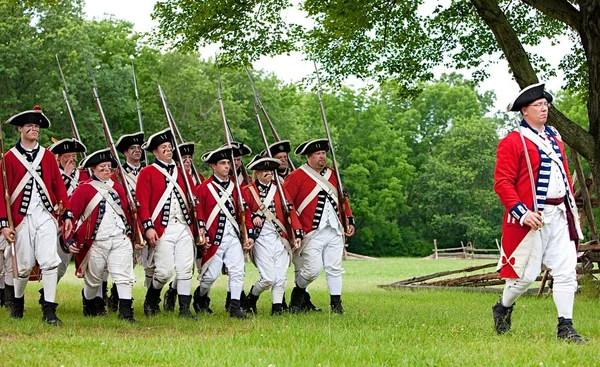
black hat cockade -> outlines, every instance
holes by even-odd
[[[117,141],[115,145],[116,149],[121,153],[124,154],[130,147],[134,145],[138,145],[142,146],[144,143],[144,132],[136,132],[138,133],[128,134],[122,135]]]
[[[281,163],[278,159],[267,157],[263,157],[257,154],[248,165],[247,168],[251,170],[260,171],[274,171],[280,167]]]
[[[522,108],[527,106],[533,102],[540,99],[546,99],[549,104],[553,101],[553,96],[544,90],[545,83],[536,83],[538,84],[533,84],[521,90],[515,99],[507,107],[507,112],[518,112]]]
[[[68,138],[57,141],[47,149],[54,154],[59,155],[69,153],[86,153],[86,146],[79,141],[73,138]]]
[[[39,105],[35,105],[32,110],[23,111],[9,118],[5,123],[16,126],[23,126],[26,124],[35,124],[40,126],[40,128],[50,128],[50,122],[48,118],[43,113],[42,109]]]
[[[110,148],[106,148],[101,150],[96,151],[87,156],[81,163],[81,167],[85,169],[90,168],[99,164],[106,162],[111,162],[111,168],[117,168],[117,162],[110,152]]]
[[[215,164],[222,160],[232,160],[232,146],[226,145],[212,151],[208,152],[203,155],[201,159],[205,162],[211,164]]]
[[[281,141],[271,144],[268,148],[271,154],[271,156],[275,156],[277,154],[282,152],[289,153],[291,152],[291,145],[289,140],[281,140]],[[267,154],[266,150],[264,150],[259,154],[262,156],[267,156]]]
[[[231,146],[233,149],[233,153],[235,158],[243,156],[250,155],[252,152],[251,148],[245,144],[238,142],[233,141],[231,142]],[[227,146],[226,145],[226,144],[222,146],[223,147]]]
[[[329,151],[330,147],[328,139],[317,139],[315,140],[309,141],[301,143],[296,149],[295,152],[296,155],[307,155],[319,151]]]
[[[158,132],[149,137],[147,141],[143,144],[141,148],[149,152],[151,152],[156,149],[162,144],[166,142],[173,143],[172,134],[171,130],[168,128]]]

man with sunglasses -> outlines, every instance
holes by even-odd
[[[521,112],[522,118],[517,128],[500,141],[497,150],[494,188],[506,209],[503,219],[501,256],[498,266],[500,276],[506,280],[503,295],[492,309],[496,333],[503,334],[511,329],[511,316],[516,299],[527,290],[540,274],[542,265],[548,268],[553,278],[553,298],[558,314],[558,338],[577,343],[587,342],[573,328],[572,318],[574,298],[577,287],[576,271],[577,259],[577,244],[582,235],[563,141],[555,128],[546,125],[552,96],[544,90],[544,83],[538,83],[523,89],[512,103],[508,106],[507,111]]]

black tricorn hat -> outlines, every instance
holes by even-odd
[[[82,153],[86,152],[86,148],[84,144],[77,140],[73,138],[68,138],[57,141],[47,148],[54,154],[58,155],[68,153]]]
[[[291,152],[291,145],[289,140],[281,140],[281,141],[271,144],[268,148],[272,156],[282,152],[288,153]],[[267,156],[267,154],[266,150],[264,150],[259,154],[262,156]]]
[[[219,162],[221,160],[232,160],[232,147],[228,145],[225,145],[213,151],[208,152],[203,155],[201,159],[205,162],[210,164]]]
[[[307,155],[314,152],[321,151],[329,151],[330,147],[328,139],[318,139],[314,140],[301,143],[296,149],[295,152],[296,155]]]
[[[112,169],[117,168],[117,162],[110,152],[110,148],[106,148],[101,150],[96,151],[87,156],[81,163],[81,167],[85,169],[86,168],[90,168],[104,162],[111,162]]]
[[[247,168],[251,170],[255,170],[272,171],[277,169],[282,164],[278,159],[267,157],[263,157],[257,154],[248,165]]]
[[[239,157],[247,155],[251,155],[252,151],[250,147],[240,142],[232,141],[231,144],[232,149],[233,147],[233,151],[234,157]],[[226,146],[226,144],[222,146]]]
[[[144,132],[136,132],[138,133],[128,134],[122,135],[117,141],[115,145],[116,149],[121,153],[123,153],[129,149],[133,145],[138,145],[142,146],[144,143]]]
[[[38,104],[32,108],[34,109],[21,112],[9,118],[5,123],[16,126],[22,126],[26,124],[35,124],[40,126],[40,128],[50,128],[50,122],[48,118],[43,113],[42,109]]]
[[[553,96],[544,90],[545,83],[536,83],[538,84],[533,84],[521,90],[515,99],[507,107],[507,112],[518,112],[524,107],[528,105],[537,100],[544,98],[550,104],[553,100]]]
[[[157,147],[166,142],[170,142],[172,144],[172,131],[168,128],[158,132],[149,137],[147,141],[143,144],[141,148],[147,151],[151,152],[157,148]]]
[[[195,148],[195,143],[193,142],[187,142],[179,144],[179,149],[181,152],[181,153],[183,156],[188,155],[193,156]]]

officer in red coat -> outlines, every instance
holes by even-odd
[[[112,171],[118,164],[111,154],[109,147],[89,155],[82,163],[83,168],[92,169],[92,178],[79,186],[72,195],[71,201],[74,218],[77,222],[73,243],[69,247],[70,251],[76,254],[79,274],[83,276],[85,283],[83,291],[84,316],[106,316],[104,300],[102,296],[102,286],[106,268],[116,284],[119,296],[119,318],[134,323],[132,303],[132,289],[135,278],[133,271],[133,247],[130,238],[132,231],[132,220],[127,209],[129,204],[124,187],[111,179]]]
[[[283,299],[287,280],[287,270],[291,261],[291,252],[299,248],[303,236],[303,232],[294,207],[290,202],[286,205],[295,239],[293,243],[289,243],[290,237],[288,230],[288,217],[285,213],[277,183],[273,179],[274,173],[281,164],[280,160],[274,158],[255,156],[248,166],[248,170],[253,170],[254,182],[243,188],[243,197],[251,213],[256,235],[255,244],[251,251],[253,261],[259,271],[260,277],[252,287],[246,299],[245,311],[257,314],[257,302],[261,293],[267,290],[272,289],[272,302],[271,315],[281,315],[284,311]],[[290,195],[282,188],[286,201]]]
[[[161,289],[175,274],[177,281],[177,288],[179,304],[179,316],[183,318],[198,319],[190,311],[191,295],[194,255],[194,245],[191,227],[192,223],[189,210],[195,210],[187,200],[187,191],[183,175],[187,173],[179,169],[173,160],[172,133],[168,128],[151,136],[142,148],[154,154],[155,159],[153,163],[143,168],[138,177],[136,189],[136,198],[139,204],[138,216],[150,246],[149,260],[155,267],[152,282],[148,288],[144,305],[144,311],[147,316],[152,316],[159,312],[160,296]]]
[[[69,197],[70,198],[76,188],[83,182],[87,181],[90,177],[84,169],[77,168],[77,153],[81,154],[86,152],[86,147],[79,141],[73,138],[68,138],[57,141],[48,148],[52,153],[56,155],[59,169]],[[65,274],[72,257],[72,253],[68,251],[68,247],[59,232],[58,248],[57,253],[61,259],[61,263],[58,268],[58,273],[57,277],[59,281]]]
[[[44,295],[42,320],[53,325],[61,325],[61,321],[56,315],[57,304],[55,299],[57,280],[57,269],[61,262],[57,252],[58,228],[57,216],[61,215],[64,223],[63,229],[65,237],[69,236],[73,227],[72,214],[69,208],[69,200],[54,154],[37,144],[40,128],[48,128],[51,124],[38,105],[33,110],[25,111],[11,117],[7,123],[18,127],[21,136],[17,144],[5,154],[3,162],[7,177],[8,192],[11,200],[11,207],[7,208],[4,200],[0,200],[0,227],[6,241],[12,241],[11,235],[15,235],[15,241],[19,279],[12,279],[11,254],[6,258],[6,285],[7,301],[10,305],[11,318],[23,318],[25,288],[31,271],[37,261],[41,270]],[[10,229],[7,218],[7,210],[11,211],[15,230]],[[0,179],[0,187],[4,190],[4,184]]]
[[[301,143],[296,150],[296,155],[306,155],[307,162],[290,174],[286,179],[284,184],[297,211],[302,228],[306,234],[302,242],[302,248],[294,256],[296,271],[295,281],[296,285],[292,292],[290,307],[292,313],[302,312],[302,306],[308,285],[316,279],[324,267],[327,284],[330,295],[330,306],[332,311],[340,314],[344,312],[341,299],[342,287],[342,258],[344,246],[344,229],[338,208],[339,202],[337,191],[337,178],[334,170],[326,165],[326,154],[330,147],[327,139],[319,139]],[[354,222],[350,208],[346,201],[346,212],[349,225],[348,237],[354,234]]]
[[[494,188],[506,209],[503,219],[503,231],[501,253],[498,269],[502,278],[506,279],[503,295],[493,308],[493,314],[496,332],[500,334],[508,332],[511,327],[511,316],[515,300],[528,289],[540,273],[543,264],[548,268],[553,278],[553,297],[558,313],[558,338],[574,342],[584,342],[585,338],[580,337],[573,327],[572,320],[574,297],[577,287],[576,270],[577,260],[576,245],[582,236],[563,142],[556,128],[546,125],[550,103],[554,98],[544,90],[544,83],[538,83],[523,89],[508,107],[508,111],[521,112],[522,120],[517,128],[500,141],[497,150]]]
[[[254,244],[254,234],[252,221],[249,210],[245,209],[245,223],[248,239],[243,245],[240,240],[242,231],[241,218],[236,218],[236,209],[239,204],[238,192],[229,175],[232,165],[232,146],[225,146],[203,155],[203,160],[210,165],[213,171],[213,175],[203,182],[198,189],[196,195],[199,201],[198,214],[201,219],[201,228],[205,228],[207,240],[202,253],[202,260],[199,277],[200,285],[194,293],[194,307],[197,312],[211,313],[209,293],[210,289],[217,278],[221,273],[223,265],[227,266],[229,278],[229,289],[231,293],[229,312],[231,317],[245,319],[246,315],[241,308],[240,297],[243,289],[245,272],[243,249],[250,250]]]

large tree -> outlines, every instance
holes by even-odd
[[[566,76],[565,86],[585,96],[589,125],[587,129],[574,123],[556,108],[551,108],[549,120],[561,133],[565,141],[589,161],[598,188],[600,183],[600,2],[596,0],[453,0],[433,8],[423,0],[391,1],[379,0],[303,0],[298,3],[287,0],[252,0],[237,2],[225,0],[163,0],[156,4],[154,17],[158,19],[161,37],[178,48],[194,49],[209,43],[219,43],[229,62],[249,63],[264,55],[274,55],[297,50],[303,51],[308,58],[320,62],[331,80],[338,81],[352,75],[362,78],[394,79],[410,93],[418,87],[418,82],[432,78],[432,68],[437,65],[474,70],[475,79],[486,78],[486,66],[500,58],[506,58],[517,83],[522,88],[554,73],[543,58],[526,51],[526,47],[538,45],[547,38],[553,45],[559,35],[567,35],[573,43],[573,47],[560,64]],[[291,22],[298,10],[303,11],[312,22]]]

